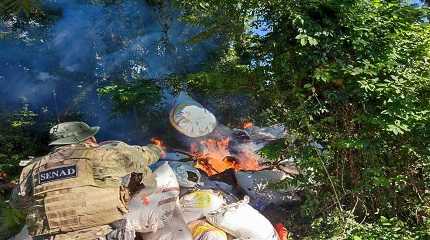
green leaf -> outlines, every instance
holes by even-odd
[[[310,45],[314,46],[318,44],[318,41],[314,38],[309,36],[307,39]]]
[[[307,44],[307,38],[302,38],[300,39],[300,43],[303,47],[304,46]]]

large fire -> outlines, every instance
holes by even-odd
[[[210,176],[223,172],[229,169],[244,170],[258,170],[261,168],[258,162],[258,155],[249,150],[244,149],[235,154],[232,154],[229,149],[230,138],[225,138],[220,140],[210,139],[202,141],[199,143],[191,145],[191,152],[196,160],[196,167],[206,172]]]

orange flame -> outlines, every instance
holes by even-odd
[[[198,144],[191,144],[191,152],[197,160],[196,167],[206,172],[210,176],[223,172],[229,169],[244,170],[256,170],[261,169],[257,161],[258,157],[255,153],[248,151],[244,151],[234,156],[230,153],[229,148],[230,138],[225,138],[220,140],[210,139],[202,141]]]
[[[166,154],[165,150],[166,146],[166,145],[160,138],[156,137],[152,138],[151,138],[150,142],[155,145],[159,146],[161,150],[162,150],[160,155],[162,156],[160,157],[164,157]]]
[[[243,124],[242,128],[245,129],[252,128],[253,127],[253,123],[250,121],[245,121]]]
[[[150,140],[152,144],[162,147],[165,147],[165,145],[163,141],[159,138],[157,137],[153,137],[155,138],[151,138],[151,140]]]
[[[275,228],[278,234],[280,240],[288,240],[288,231],[282,223],[279,223],[275,225]]]
[[[244,149],[237,154],[237,159],[239,159],[239,169],[237,170],[246,170],[250,171],[262,169],[258,161],[258,159],[261,157],[257,154],[247,149]]]

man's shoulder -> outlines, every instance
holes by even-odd
[[[104,149],[108,149],[119,148],[128,147],[129,145],[121,141],[111,140],[113,141],[106,141],[99,143],[99,148]]]
[[[36,157],[30,156],[26,159],[22,160],[19,162],[19,166],[24,167],[24,168],[30,165],[32,165],[36,162],[40,160],[43,157]]]
[[[29,158],[25,160],[21,160],[19,164],[22,168],[20,176],[20,183],[25,182],[27,178],[31,175],[32,172],[34,167],[35,167],[36,163],[40,162],[41,160],[44,156],[40,156],[42,157],[29,157]]]
[[[28,159],[22,160],[19,162],[19,166],[22,167],[21,174],[23,176],[25,176],[29,174],[37,163],[40,163],[40,161],[49,155],[43,155],[45,156],[35,157],[29,157]]]

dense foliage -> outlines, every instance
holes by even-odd
[[[198,41],[212,35],[220,35],[228,39],[223,55],[205,71],[188,75],[187,80],[191,88],[202,90],[208,93],[221,95],[232,92],[252,95],[260,111],[256,120],[264,122],[279,121],[287,124],[291,134],[282,153],[296,158],[303,172],[302,178],[285,184],[294,184],[304,188],[307,194],[301,214],[314,222],[315,237],[328,238],[332,237],[362,239],[391,239],[429,236],[429,232],[408,235],[405,229],[424,228],[429,212],[430,110],[430,29],[428,22],[428,9],[412,7],[395,1],[367,1],[363,0],[347,1],[334,0],[320,1],[178,1],[178,5],[184,9],[184,20],[205,27],[206,31],[195,37]],[[402,233],[397,233],[385,230],[391,225]],[[357,224],[362,221],[382,227]]]
[[[37,115],[28,109],[28,105],[25,105],[13,113],[0,111],[0,200],[0,239],[5,239],[13,233],[19,231],[24,220],[23,215],[17,210],[11,208],[7,205],[8,197],[15,183],[15,181],[21,170],[19,165],[20,161],[28,159],[31,156],[38,156],[47,153],[47,135],[44,131],[48,127],[36,123]]]
[[[271,159],[294,157],[302,172],[300,177],[274,187],[283,189],[292,185],[305,190],[304,202],[284,220],[293,237],[313,239],[425,239],[430,237],[430,190],[430,32],[428,8],[409,6],[406,1],[358,0],[268,0],[264,1],[248,0],[175,0],[183,21],[197,26],[203,30],[188,41],[191,46],[214,38],[222,40],[220,46],[206,63],[203,71],[184,71],[180,74],[170,74],[167,83],[174,89],[187,89],[208,99],[218,99],[221,108],[236,104],[229,97],[242,96],[253,105],[248,116],[260,124],[283,123],[289,128],[289,137],[263,150],[262,154]],[[12,114],[4,112],[0,120],[0,180],[8,182],[16,177],[19,171],[18,162],[32,155],[40,155],[46,152],[46,133],[49,123],[39,126],[33,120],[38,117],[26,107]],[[140,120],[152,115],[152,119],[161,119],[157,110],[164,91],[159,84],[134,76],[132,80],[112,77],[97,92],[112,99],[114,113],[118,115],[132,115]],[[0,3],[1,16],[20,16],[24,18],[44,15],[37,1],[7,1]],[[4,226],[9,229],[20,220],[20,215],[1,205]],[[162,1],[149,1],[151,5],[163,6]],[[89,1],[113,4],[117,1]]]

